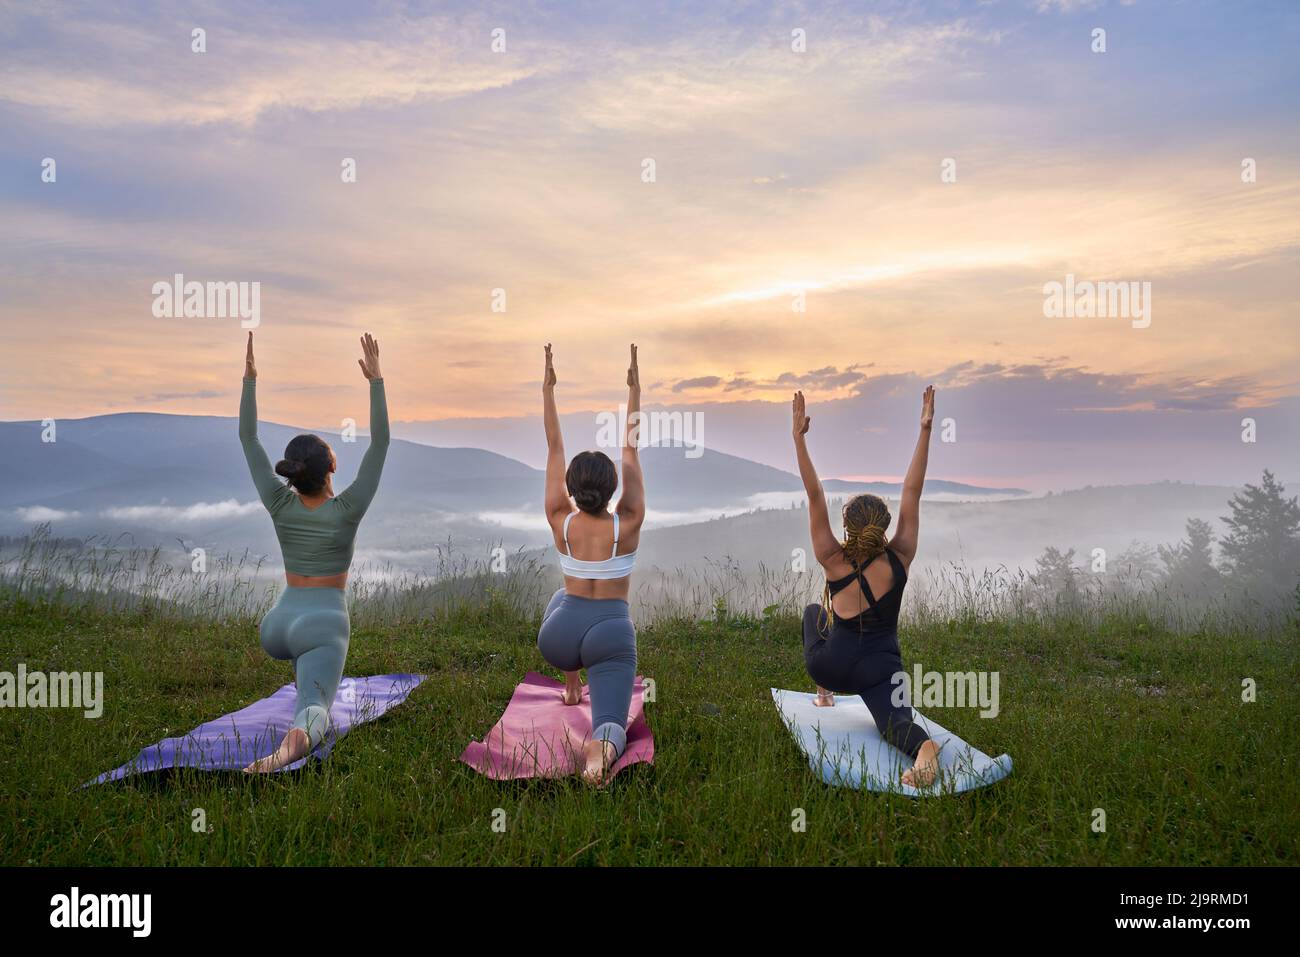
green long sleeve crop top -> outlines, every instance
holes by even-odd
[[[261,501],[271,515],[287,572],[308,576],[332,576],[348,570],[352,559],[357,529],[377,490],[389,443],[389,426],[383,379],[370,379],[370,442],[355,479],[347,489],[315,508],[306,507],[299,497],[275,472],[257,436],[256,379],[245,377],[243,383],[239,422],[239,435],[251,476]]]

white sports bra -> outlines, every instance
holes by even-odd
[[[567,533],[571,520],[578,512],[571,512],[566,517],[563,527],[563,536],[566,552],[558,552],[561,569],[566,576],[579,579],[594,580],[611,580],[627,577],[631,574],[636,558],[636,551],[621,555],[616,554],[619,540],[619,517],[617,512],[613,513],[614,527],[614,543],[610,558],[600,561],[588,561],[578,559],[572,556],[568,540]]]

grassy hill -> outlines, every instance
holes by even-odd
[[[78,791],[81,782],[128,759],[143,746],[266,696],[291,677],[287,666],[263,655],[252,618],[211,623],[158,613],[108,614],[39,605],[10,597],[0,602],[0,668],[99,670],[105,673],[105,712],[97,721],[70,711],[0,711],[0,865],[306,864],[1125,864],[1296,864],[1300,828],[1300,782],[1289,741],[1300,701],[1300,643],[1294,633],[1170,634],[1137,616],[1109,617],[1090,627],[1078,619],[933,622],[901,631],[905,663],[938,670],[996,669],[1001,675],[1001,715],[984,721],[972,710],[934,710],[933,717],[987,752],[1012,754],[1016,771],[997,786],[960,796],[918,801],[827,787],[813,777],[773,709],[769,687],[807,688],[795,619],[788,613],[762,619],[660,620],[640,629],[640,671],[656,679],[658,695],[646,710],[658,747],[654,766],[635,766],[600,792],[571,781],[495,784],[456,760],[466,743],[486,733],[526,670],[547,670],[535,648],[536,612],[487,594],[422,620],[357,610],[347,673],[418,671],[430,676],[403,707],[345,737],[328,762],[270,780],[188,773]],[[194,808],[203,808],[212,831],[197,835],[189,827]],[[1255,679],[1259,702],[1242,704],[1241,682]],[[505,834],[489,828],[496,807],[508,815]],[[1096,807],[1107,812],[1106,833],[1090,830]],[[807,832],[791,831],[794,809],[807,812]]]

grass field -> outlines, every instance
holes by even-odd
[[[362,865],[1160,864],[1296,864],[1300,829],[1300,783],[1292,734],[1299,713],[1297,635],[1174,635],[1139,620],[931,623],[902,630],[903,659],[936,670],[999,670],[1002,714],[990,721],[964,709],[934,710],[933,717],[983,750],[1013,756],[1015,773],[995,786],[959,796],[915,801],[825,786],[813,777],[772,706],[769,687],[806,688],[796,621],[790,616],[658,621],[640,631],[641,671],[657,680],[657,700],[646,707],[658,750],[654,766],[636,765],[600,792],[570,780],[499,783],[480,777],[456,759],[466,743],[488,731],[526,670],[547,670],[534,647],[537,618],[503,605],[467,606],[424,623],[353,629],[348,674],[418,671],[430,676],[402,707],[344,737],[328,761],[266,780],[189,772],[78,791],[78,785],[158,740],[250,703],[291,679],[287,665],[266,658],[251,619],[206,625],[154,614],[94,612],[14,601],[0,610],[0,669],[104,671],[105,715],[93,721],[72,710],[0,710],[0,863],[8,865]],[[1258,684],[1257,702],[1242,703],[1241,684],[1249,676]],[[202,807],[211,830],[194,834],[190,814]],[[1095,808],[1106,811],[1106,833],[1091,830]],[[504,834],[491,830],[495,808],[507,815]],[[806,811],[806,831],[790,827],[795,808]]]

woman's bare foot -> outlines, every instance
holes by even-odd
[[[588,741],[584,747],[584,754],[585,766],[581,772],[584,782],[597,786],[603,786],[609,779],[608,769],[615,763],[616,753],[615,745],[608,741],[600,740]]]
[[[913,767],[903,772],[901,779],[903,784],[919,788],[931,786],[936,779],[939,766],[938,759],[939,745],[931,738],[925,742],[920,748]]]
[[[243,770],[247,773],[268,773],[293,763],[306,755],[309,751],[310,740],[304,730],[297,728],[291,728],[274,754],[256,760]]]
[[[566,683],[563,698],[564,705],[573,706],[580,703],[582,686],[579,671],[573,672],[565,672]]]
[[[834,693],[818,686],[817,693],[813,703],[818,707],[834,707]]]

